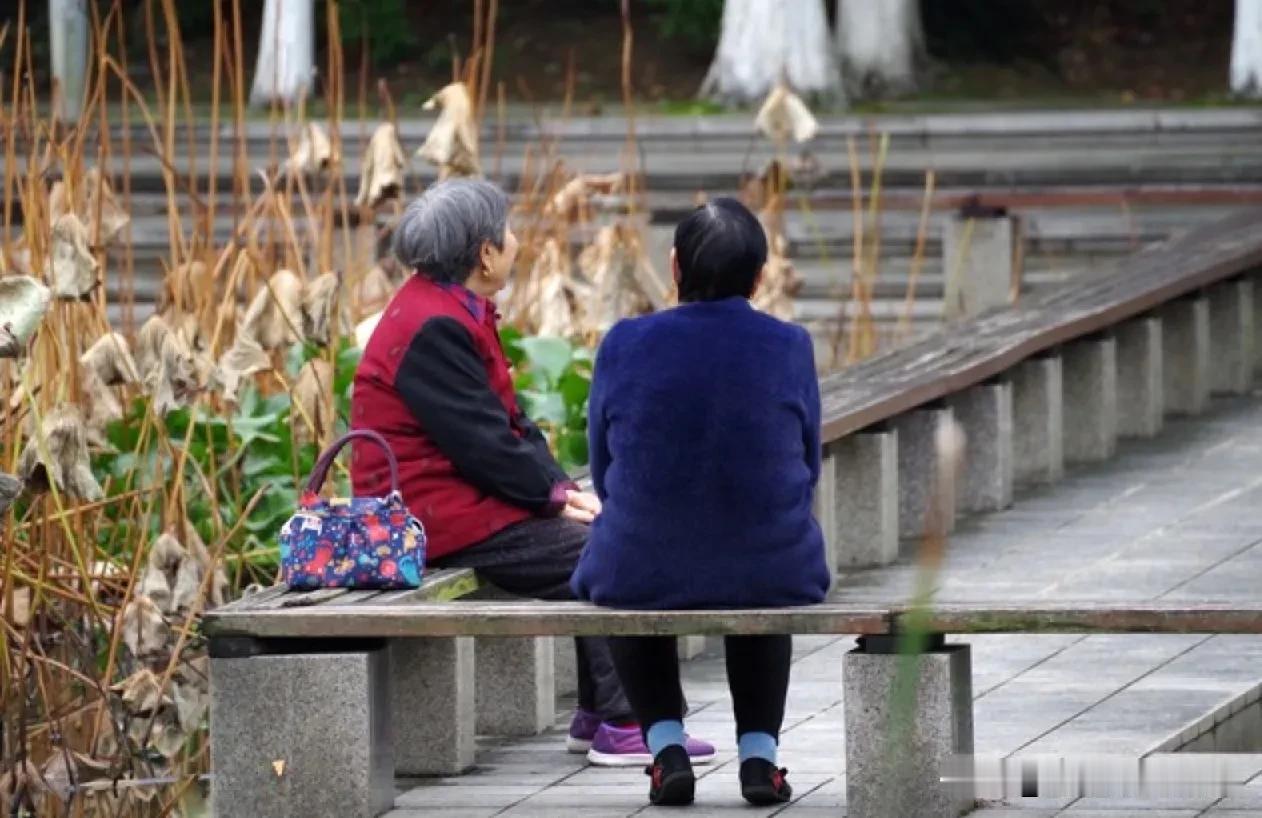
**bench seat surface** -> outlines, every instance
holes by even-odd
[[[923,610],[912,609],[906,600],[847,602],[842,594],[820,605],[778,609],[664,611],[632,611],[596,607],[586,603],[525,600],[463,600],[446,597],[470,580],[453,577],[443,579],[446,590],[427,597],[426,590],[381,593],[317,591],[301,594],[276,593],[250,606],[251,598],[206,613],[205,632],[212,637],[297,638],[388,638],[468,636],[766,634],[884,634],[919,627],[935,632],[956,634],[1017,632],[1044,633],[1223,633],[1262,634],[1262,603],[1209,601],[1149,602],[1142,601],[1062,600],[1033,603],[992,602],[946,603]]]

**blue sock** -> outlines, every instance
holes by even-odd
[[[739,760],[743,762],[751,758],[761,758],[775,765],[777,758],[777,740],[771,735],[764,732],[750,732],[738,736],[738,746]]]
[[[650,753],[655,757],[665,748],[672,745],[685,746],[684,728],[681,721],[673,720],[665,720],[654,723],[647,731],[646,740]]]

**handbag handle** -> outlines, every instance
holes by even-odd
[[[377,432],[365,429],[349,431],[328,447],[315,464],[307,485],[306,491],[312,494],[318,494],[337,455],[345,445],[355,439],[368,440],[378,445],[384,452],[390,469],[391,493],[398,494],[400,490],[399,483],[399,472],[397,460],[387,441]]]

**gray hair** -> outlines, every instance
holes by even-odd
[[[394,234],[393,252],[402,264],[435,281],[464,283],[477,264],[483,243],[490,241],[497,249],[502,247],[507,225],[508,199],[505,193],[492,183],[480,180],[459,178],[440,182],[429,188],[406,207]]]

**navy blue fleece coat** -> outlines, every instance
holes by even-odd
[[[812,512],[812,494],[821,469],[820,401],[811,340],[806,330],[756,311],[744,298],[690,303],[656,314],[620,322],[606,336],[597,354],[589,410],[590,463],[596,492],[604,504],[571,582],[578,597],[601,605],[635,609],[783,607],[819,602],[826,595],[830,581],[821,532]]]

